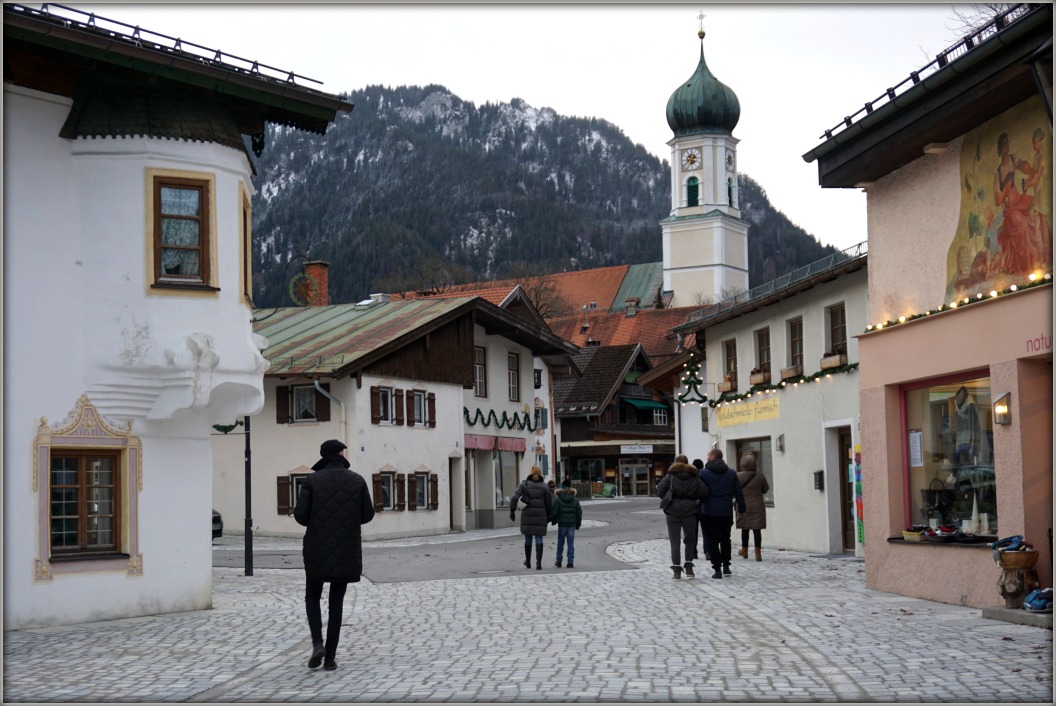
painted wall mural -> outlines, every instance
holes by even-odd
[[[960,298],[1022,282],[1031,272],[1052,271],[1052,129],[1039,97],[1031,98],[966,134],[960,154],[961,206],[958,226],[950,246],[947,263],[947,299]]]

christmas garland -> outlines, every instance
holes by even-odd
[[[473,418],[471,420],[469,408],[464,407],[463,412],[465,421],[470,427],[475,426],[478,422],[482,423],[484,427],[490,427],[493,423],[500,429],[507,428],[521,430],[527,429],[534,433],[535,427],[532,423],[531,414],[527,412],[523,414],[523,422],[519,413],[514,411],[512,421],[505,410],[502,414],[501,419],[497,416],[495,410],[489,410],[487,417],[478,407]]]

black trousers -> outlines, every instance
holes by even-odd
[[[749,533],[752,532],[754,537],[754,545],[756,549],[761,547],[761,529],[741,529],[741,540],[743,549],[749,547]]]
[[[733,524],[732,514],[728,516],[703,516],[703,520],[706,530],[708,545],[708,553],[710,553],[712,566],[716,570],[720,570],[723,565],[729,565],[731,560],[731,531]]]
[[[329,582],[330,586],[328,605],[328,621],[325,645],[325,654],[327,661],[335,658],[343,615],[343,602],[348,582],[343,580],[331,581],[321,578],[306,576],[306,582],[305,603],[307,616],[313,644],[323,642],[322,632],[321,603],[322,592],[324,583]]]

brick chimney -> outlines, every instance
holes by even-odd
[[[329,306],[328,279],[329,262],[325,261],[312,261],[305,264],[305,268],[306,274],[314,280],[317,286],[315,296],[311,301],[306,304],[309,306]]]
[[[625,305],[625,313],[627,318],[635,317],[640,307],[640,298],[636,296],[626,298]]]

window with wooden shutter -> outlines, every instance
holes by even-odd
[[[276,388],[276,424],[288,424],[290,420],[289,386],[280,386]]]
[[[427,394],[427,425],[431,428],[435,428],[436,424],[436,407],[435,394],[431,392]]]
[[[416,511],[418,506],[418,498],[419,490],[418,477],[413,474],[408,474],[407,477],[408,487],[408,511]]]
[[[408,394],[408,402],[406,407],[407,417],[407,426],[411,427],[415,426],[417,420],[421,418],[420,414],[415,412],[420,409],[419,402],[419,395],[422,394],[418,391],[410,391]]]
[[[292,513],[291,502],[291,483],[289,475],[277,476],[277,514],[282,515],[289,515]]]
[[[372,424],[379,424],[381,420],[381,392],[379,386],[372,386],[370,389],[371,411],[371,418]]]
[[[405,413],[404,390],[400,389],[396,389],[394,392],[394,400],[393,404],[395,411],[395,424],[402,426],[404,423]]]
[[[395,475],[396,487],[396,496],[395,511],[404,511],[406,508],[406,475]]]
[[[429,475],[429,502],[428,509],[433,510],[437,510],[439,506],[438,503],[438,475],[434,473]]]
[[[386,494],[383,485],[383,478],[381,474],[376,474],[372,476],[372,483],[374,506],[375,512],[383,512],[386,508]]]

